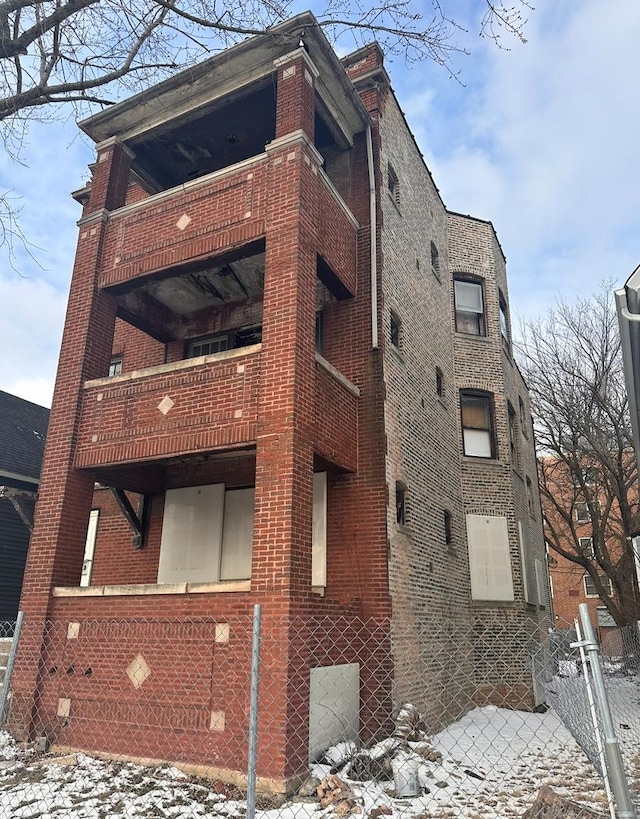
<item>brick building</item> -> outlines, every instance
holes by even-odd
[[[549,457],[540,460],[542,492],[541,496],[549,545],[549,567],[554,625],[560,629],[571,629],[579,615],[579,604],[587,604],[592,623],[602,637],[617,627],[612,612],[624,619],[617,586],[619,581],[624,595],[632,601],[637,570],[626,539],[630,527],[623,522],[618,491],[628,505],[632,522],[638,515],[637,494],[633,488],[633,477],[635,470],[635,454],[629,451],[620,459],[611,455],[612,470],[607,470],[605,458],[599,462],[585,460],[584,465]],[[631,483],[626,482],[625,473],[631,475]],[[609,564],[609,575],[601,568]]]
[[[4,628],[0,625],[0,632],[10,630],[9,623],[16,619],[30,536],[33,528],[33,520],[49,414],[48,409],[0,390],[0,623],[5,623]]]
[[[59,743],[74,746],[80,721],[98,751],[174,760],[205,761],[226,752],[221,768],[244,770],[244,749],[229,753],[229,738],[246,734],[246,705],[229,686],[222,670],[245,662],[246,646],[227,631],[213,658],[207,645],[183,658],[185,666],[201,661],[204,692],[184,692],[178,672],[172,682],[191,726],[182,743],[158,729],[143,748],[131,722],[176,706],[153,690],[153,678],[133,690],[122,671],[140,654],[137,632],[99,657],[86,620],[144,620],[147,644],[156,619],[246,617],[259,601],[270,646],[266,682],[271,694],[257,761],[261,780],[289,786],[306,767],[309,751],[310,670],[335,663],[331,647],[343,641],[342,657],[359,668],[360,723],[365,732],[371,701],[393,697],[388,687],[381,690],[369,665],[374,654],[391,649],[395,661],[393,700],[410,699],[440,725],[448,714],[434,712],[434,693],[458,678],[474,700],[532,705],[531,681],[524,670],[522,630],[534,636],[548,616],[544,555],[528,396],[512,356],[504,256],[490,223],[446,211],[395,98],[377,45],[339,60],[308,12],[274,28],[272,36],[253,38],[80,124],[97,145],[90,184],[74,194],[83,207],[33,542],[22,601],[26,621],[14,683],[11,730],[22,735],[48,731]],[[454,646],[445,676],[430,675],[414,652],[431,624],[467,623],[471,650]],[[506,669],[498,673],[490,651],[473,660],[473,635],[492,630],[496,617],[515,628]],[[107,738],[91,715],[98,670],[112,677],[112,730]],[[387,645],[344,637],[356,622],[386,635]],[[45,622],[64,635],[64,660],[42,639]],[[94,673],[81,679],[58,671],[83,663]],[[318,636],[318,617],[334,625]]]

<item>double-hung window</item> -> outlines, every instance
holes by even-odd
[[[455,328],[457,332],[471,335],[486,336],[486,326],[482,281],[456,276],[454,280]]]
[[[491,394],[472,391],[460,391],[461,419],[464,455],[473,457],[490,458],[495,458],[495,447],[493,417],[493,403]]]

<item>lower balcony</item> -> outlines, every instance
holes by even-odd
[[[96,379],[85,383],[75,463],[76,467],[87,468],[170,457],[178,455],[241,447],[255,442],[261,344],[153,367],[109,378]]]

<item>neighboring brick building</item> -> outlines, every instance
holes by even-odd
[[[345,623],[363,621],[393,644],[395,698],[410,699],[438,725],[457,709],[438,709],[435,694],[455,677],[473,700],[532,705],[531,683],[524,669],[525,632],[534,636],[549,614],[528,394],[512,358],[504,259],[491,224],[447,212],[390,88],[379,49],[373,45],[339,61],[309,13],[274,28],[272,36],[251,39],[82,123],[98,147],[91,183],[75,195],[84,207],[42,480],[39,516],[22,599],[26,625],[14,683],[12,731],[48,733],[70,746],[90,730],[97,750],[191,762],[224,757],[223,767],[244,769],[244,750],[229,754],[229,738],[246,733],[246,706],[219,669],[246,661],[246,645],[230,638],[212,660],[205,644],[184,663],[202,661],[202,688],[184,694],[178,669],[174,681],[181,708],[191,709],[183,742],[159,729],[146,747],[129,725],[139,713],[173,714],[168,697],[146,700],[146,684],[133,691],[122,673],[138,652],[136,635],[101,663],[114,678],[112,728],[108,738],[92,720],[92,689],[99,675],[60,678],[61,663],[40,645],[46,619],[67,634],[64,664],[91,663],[95,647],[85,620],[144,618],[147,641],[155,619],[249,616],[255,602],[263,603],[265,634],[271,639],[264,687],[271,692],[258,761],[260,778],[290,784],[307,766],[311,669],[336,663],[331,647],[343,642],[342,657],[359,664],[361,721],[366,732],[369,702],[392,693],[378,690],[370,658],[388,656],[389,645],[346,638]],[[437,679],[415,653],[434,624],[467,624],[469,645],[452,645],[448,674]],[[497,616],[513,640],[473,654]],[[319,635],[312,626],[321,616],[337,625]],[[45,674],[24,658],[44,655]]]
[[[9,622],[14,621],[17,615],[22,583],[30,537],[33,527],[34,512],[49,415],[48,409],[0,390],[0,623],[6,623],[6,627],[0,627],[0,635],[9,631]]]
[[[579,469],[569,462],[549,457],[540,460],[542,499],[549,544],[549,571],[551,583],[554,626],[560,629],[571,629],[579,615],[579,604],[587,603],[591,621],[601,636],[617,626],[611,613],[620,603],[612,578],[618,576],[628,585],[624,590],[632,600],[636,569],[630,548],[626,548],[626,529],[620,513],[620,506],[611,488],[615,483],[617,491],[623,491],[632,516],[637,516],[636,491],[625,482],[627,470],[632,479],[635,468],[635,454],[629,451],[627,465],[615,458],[610,459],[613,472],[603,477],[604,466],[590,463]],[[609,577],[600,566],[610,564]],[[563,555],[563,551],[577,559],[571,560]]]

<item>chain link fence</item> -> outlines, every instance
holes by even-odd
[[[280,617],[264,612],[258,640],[259,671],[256,667],[254,622],[251,616],[166,619],[138,618],[24,622],[13,669],[4,730],[0,731],[0,819],[114,817],[241,817],[246,816],[252,715],[255,719],[256,801],[248,806],[264,819],[306,819],[335,816],[497,819],[544,816],[546,787],[574,803],[568,816],[608,815],[607,798],[596,760],[565,726],[555,708],[565,687],[573,702],[585,697],[584,682],[569,644],[541,633],[526,619],[398,623],[349,617]],[[630,685],[614,718],[635,738],[640,708],[637,674],[629,664],[617,679]],[[639,761],[630,750],[627,759],[632,788],[637,787]],[[13,635],[13,625],[4,624],[0,632]],[[252,679],[256,706],[251,709]]]

